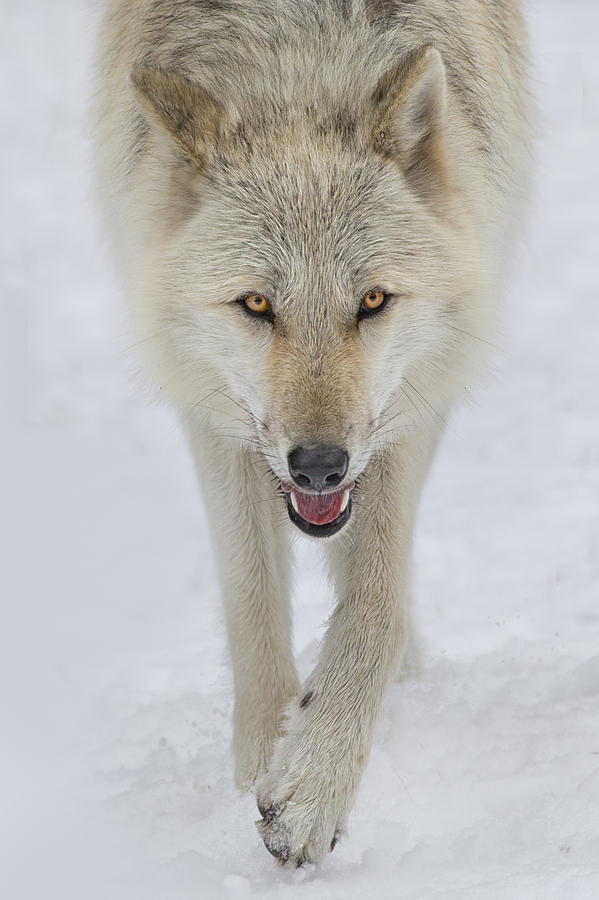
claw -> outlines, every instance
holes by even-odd
[[[258,801],[257,806],[261,816],[268,823],[272,822],[277,817],[280,815],[284,808],[285,804],[271,804],[267,805]]]
[[[258,830],[267,850],[281,865],[285,865],[291,858],[290,837],[285,827],[275,818],[270,818],[264,817],[261,821],[257,823]],[[277,816],[284,808],[284,804],[278,807],[275,807]],[[264,811],[269,815],[273,807],[267,807]]]
[[[276,833],[273,835],[266,830],[263,823],[259,823],[259,830],[266,849],[281,865],[285,865],[288,861],[290,857],[290,849],[288,844],[282,835]]]
[[[280,865],[285,865],[289,858],[289,849],[287,846],[279,847],[273,847],[264,841],[265,847],[270,854],[277,859]]]

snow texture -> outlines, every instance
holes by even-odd
[[[0,895],[8,900],[194,900],[202,898],[414,898],[577,898],[599,898],[599,279],[598,273],[599,195],[599,6],[592,0],[538,0],[528,6],[540,107],[537,195],[527,248],[510,281],[491,374],[453,420],[425,493],[417,534],[414,606],[424,648],[423,671],[390,688],[346,839],[319,869],[281,870],[264,850],[254,826],[255,802],[234,790],[230,747],[232,687],[215,573],[190,459],[172,415],[140,392],[121,297],[94,222],[89,186],[86,114],[98,4],[83,0],[3,0],[0,66],[2,73],[2,309],[0,395],[5,406],[3,440],[2,691]],[[295,640],[302,676],[313,663],[331,600],[313,544],[298,538]]]

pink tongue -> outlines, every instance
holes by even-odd
[[[341,491],[322,495],[314,495],[293,491],[293,496],[299,512],[303,519],[310,523],[318,525],[326,524],[335,520],[340,514],[345,491]]]

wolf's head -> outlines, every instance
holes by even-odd
[[[154,139],[168,161],[164,179],[180,217],[171,215],[159,249],[159,297],[152,326],[161,336],[162,375],[186,409],[213,415],[217,431],[262,453],[286,493],[291,520],[310,535],[325,536],[337,532],[351,516],[351,491],[373,455],[400,441],[405,430],[443,404],[460,355],[472,285],[463,220],[455,201],[451,157],[446,139],[447,93],[444,65],[437,50],[427,47],[403,55],[400,63],[384,70],[371,84],[334,83],[334,68],[315,93],[300,71],[278,75],[279,92],[263,88],[267,77],[246,72],[251,89],[241,105],[233,98],[216,98],[200,84],[171,72],[138,66],[131,76],[136,97],[155,129]]]

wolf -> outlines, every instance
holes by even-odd
[[[482,364],[527,193],[530,133],[527,39],[516,0],[108,0],[100,41],[94,127],[101,202],[142,350],[142,365],[175,407],[192,449],[207,510],[223,596],[235,688],[233,742],[237,785],[256,788],[263,844],[283,864],[319,863],[343,833],[365,765],[384,692],[410,640],[408,599],[412,532],[422,485],[449,412]],[[294,528],[324,543],[336,601],[313,673],[300,685],[291,650],[290,537]]]

